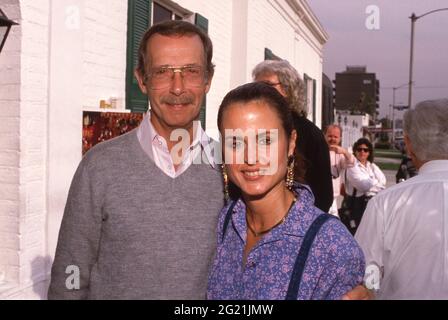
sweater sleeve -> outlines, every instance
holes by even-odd
[[[51,280],[48,295],[48,299],[87,299],[89,295],[89,285],[91,270],[97,259],[101,229],[102,218],[101,213],[101,205],[97,199],[98,188],[94,188],[93,179],[87,167],[85,157],[77,169],[71,184],[59,234],[55,257],[51,273]]]

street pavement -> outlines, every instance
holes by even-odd
[[[387,180],[386,187],[389,187],[396,184],[396,179],[395,177],[396,173],[395,171],[387,170],[383,170],[383,172],[385,175]]]

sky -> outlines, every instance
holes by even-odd
[[[336,72],[344,71],[347,65],[367,65],[367,71],[375,73],[380,82],[380,118],[390,114],[393,94],[392,87],[404,86],[396,91],[396,105],[407,105],[408,101],[409,64],[410,58],[411,19],[409,18],[413,12],[418,16],[435,9],[448,8],[448,0],[339,0],[307,0],[310,6],[329,36],[329,40],[324,47],[324,73],[334,81]],[[448,97],[448,38],[448,11],[440,11],[421,18],[415,24],[413,78],[414,83],[412,104],[424,100]],[[375,6],[372,11],[366,12],[368,6]],[[403,113],[398,111],[395,116],[400,118]],[[369,28],[365,25],[368,21]],[[374,20],[375,16],[380,19]]]

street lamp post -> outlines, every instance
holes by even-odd
[[[392,111],[392,143],[395,144],[395,116],[396,102],[395,98],[396,90],[397,90],[406,86],[409,84],[404,84],[397,87],[393,87],[393,94]]]
[[[408,98],[408,105],[410,109],[412,106],[412,97],[413,75],[413,70],[414,40],[415,22],[419,19],[425,16],[436,12],[448,10],[448,8],[440,8],[442,9],[438,9],[430,11],[419,16],[417,16],[413,12],[410,18],[411,20],[411,31],[410,52],[410,59],[409,76],[409,80],[408,87],[409,85]]]
[[[12,25],[17,25],[17,23],[7,18],[7,17],[1,9],[0,10],[0,52],[1,52],[5,43]]]

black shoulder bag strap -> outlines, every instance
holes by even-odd
[[[321,228],[324,223],[328,220],[335,217],[329,214],[322,214],[315,219],[306,233],[302,244],[295,262],[288,289],[285,300],[297,300],[300,285],[302,276],[304,271],[307,259],[312,245],[317,234]]]
[[[221,242],[223,242],[225,237],[227,228],[231,218],[233,211],[234,208],[237,202],[238,201],[233,201],[228,210],[226,214],[223,226],[222,234],[222,238]]]

